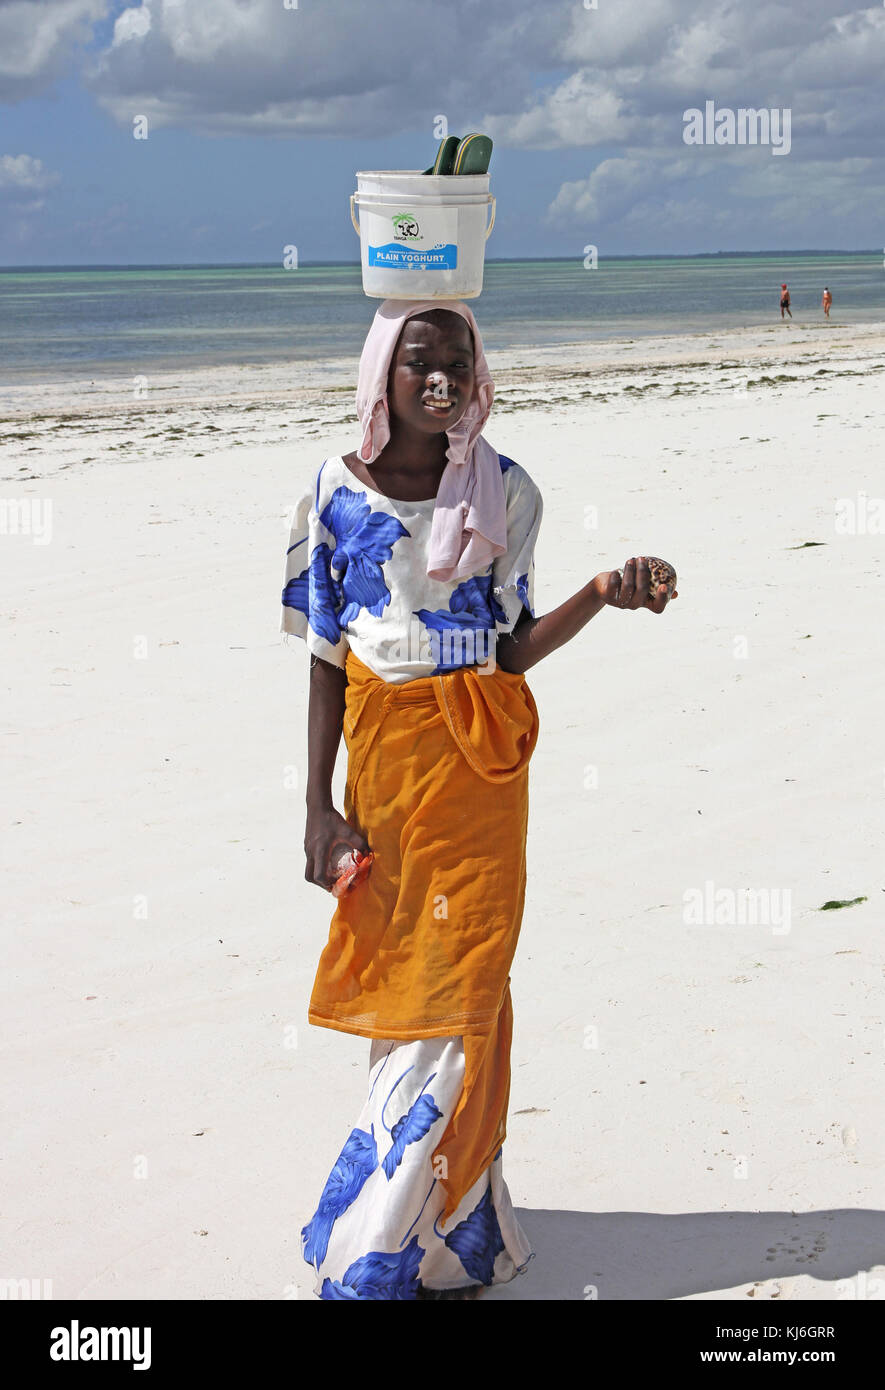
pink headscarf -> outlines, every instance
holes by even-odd
[[[467,577],[484,568],[507,548],[506,499],[498,455],[481,433],[491,411],[494,390],[476,321],[469,307],[461,301],[415,301],[386,299],[378,308],[364,344],[359,367],[356,407],[364,435],[357,456],[370,466],[390,439],[387,385],[395,348],[406,320],[424,311],[444,309],[461,315],[471,328],[474,346],[475,378],[474,394],[461,420],[446,432],[449,443],[446,455],[448,462],[440,482],[433,515],[427,567],[427,576],[444,581]]]

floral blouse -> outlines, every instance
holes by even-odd
[[[511,631],[524,607],[534,617],[534,548],[543,512],[540,490],[521,466],[500,454],[507,506],[507,550],[483,569],[465,579],[444,582],[427,577],[426,567],[435,498],[408,502],[390,498],[367,487],[339,457],[325,459],[295,509],[286,560],[280,631],[305,639],[310,652],[343,669],[349,648],[382,679],[393,684],[483,662],[494,656],[495,636]]]

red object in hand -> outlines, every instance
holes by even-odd
[[[351,848],[336,861],[335,868],[336,877],[332,885],[331,892],[336,898],[340,898],[350,892],[354,886],[361,882],[367,877],[375,856],[371,850],[365,854]]]

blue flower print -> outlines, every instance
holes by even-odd
[[[391,1132],[392,1146],[382,1161],[382,1166],[389,1182],[402,1159],[406,1146],[424,1137],[433,1125],[443,1115],[430,1095],[419,1097],[407,1113],[396,1122]]]
[[[389,1182],[401,1163],[406,1147],[424,1137],[436,1121],[442,1117],[442,1112],[437,1106],[432,1096],[423,1094],[435,1076],[435,1071],[423,1085],[418,1096],[407,1112],[388,1131],[391,1136],[392,1144],[381,1165]],[[382,1123],[388,1128],[383,1117],[386,1106],[397,1087],[408,1073],[409,1068],[397,1081],[388,1096],[382,1111]]]
[[[425,1251],[419,1246],[417,1234],[403,1251],[395,1253],[371,1252],[357,1259],[346,1270],[341,1281],[324,1279],[320,1295],[321,1299],[342,1301],[347,1300],[369,1301],[376,1300],[414,1300],[420,1285],[418,1271]]]
[[[315,1215],[302,1231],[304,1259],[318,1269],[326,1256],[331,1232],[336,1220],[356,1199],[368,1178],[378,1167],[377,1150],[373,1127],[370,1134],[357,1128],[352,1131],[342,1150],[324,1187]]]
[[[341,586],[333,580],[330,573],[332,552],[327,544],[321,543],[314,548],[308,568],[295,578],[289,580],[283,591],[282,600],[284,605],[297,609],[306,615],[311,628],[334,647],[340,641],[342,625],[336,613],[342,602]]]
[[[505,1247],[499,1224],[491,1198],[491,1189],[487,1188],[474,1210],[445,1237],[445,1244],[457,1254],[468,1275],[480,1283],[490,1285],[493,1279],[495,1258]]]
[[[530,605],[528,599],[528,574],[518,575],[516,586],[517,593],[523,604],[533,618],[534,616],[534,610]]]
[[[390,592],[383,578],[382,564],[391,558],[393,545],[399,538],[411,535],[398,519],[382,511],[373,511],[366,497],[343,485],[337,488],[321,514],[321,522],[335,537],[336,545],[331,557],[330,579],[339,586],[345,605],[337,617],[342,629],[355,618],[363,607],[374,616],[380,616],[390,601]]]
[[[465,665],[485,662],[489,655],[490,635],[495,630],[495,620],[506,621],[506,614],[492,592],[492,566],[486,575],[471,577],[459,584],[450,597],[450,609],[426,610],[415,610],[415,614],[431,631],[441,634],[434,644],[438,660],[434,675],[443,673]],[[484,640],[463,641],[463,633],[487,633]]]

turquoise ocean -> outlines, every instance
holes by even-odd
[[[0,383],[97,378],[233,364],[300,362],[357,355],[377,303],[363,296],[358,264],[316,264],[290,270],[264,265],[0,269]],[[786,252],[760,254],[602,259],[594,270],[575,260],[488,261],[483,294],[471,302],[488,349],[497,350],[618,338],[714,331],[779,322],[780,284],[789,283],[795,323],[806,326],[821,322],[820,298],[825,284],[833,291],[833,321],[840,324],[885,321],[885,270],[880,252]]]

